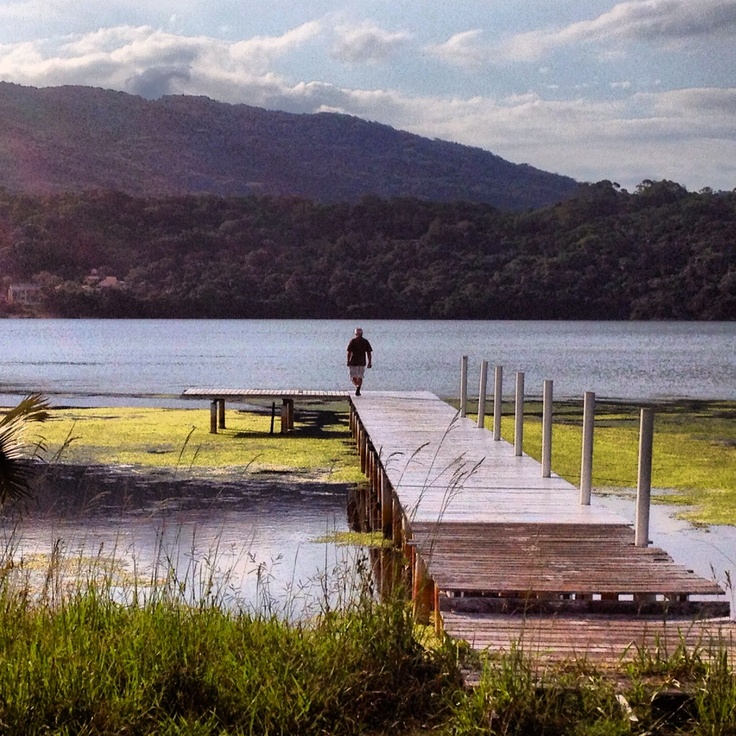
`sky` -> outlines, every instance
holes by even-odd
[[[607,179],[631,191],[644,180],[674,180],[691,191],[736,189],[736,0],[347,0],[287,0],[0,0],[0,80],[36,87],[83,85],[119,90],[153,99],[166,94],[204,95],[213,99],[297,113],[340,112],[430,137],[481,147],[515,163],[524,163],[590,183]]]

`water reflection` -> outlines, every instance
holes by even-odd
[[[83,569],[94,559],[113,571],[121,591],[174,581],[182,599],[192,603],[208,597],[232,606],[254,609],[292,618],[308,615],[325,604],[326,595],[332,605],[352,588],[356,551],[324,540],[346,530],[347,487],[309,482],[292,482],[276,478],[177,478],[169,474],[137,474],[131,470],[55,465],[44,468],[34,500],[8,514],[2,523],[6,550],[12,549],[16,566],[23,560],[27,571],[37,568],[39,576],[47,573],[47,562],[56,548],[70,568]]]

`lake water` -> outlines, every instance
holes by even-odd
[[[0,401],[10,401],[33,390],[75,400],[75,404],[143,403],[161,405],[189,386],[326,389],[349,388],[344,364],[345,348],[355,325],[353,321],[257,320],[0,320]],[[525,371],[527,393],[540,395],[543,380],[553,379],[556,397],[579,397],[588,390],[600,397],[649,400],[676,397],[736,399],[736,323],[639,322],[371,321],[361,324],[374,349],[374,367],[365,381],[368,389],[397,390],[429,390],[444,398],[458,396],[460,358],[469,356],[469,386],[477,391],[480,362],[505,366],[506,392],[512,393],[512,372]]]
[[[49,505],[26,516],[19,525],[5,519],[6,547],[15,545],[22,556],[47,555],[58,541],[70,556],[80,559],[115,552],[137,569],[158,569],[162,560],[171,562],[193,592],[214,571],[228,598],[250,604],[272,597],[282,605],[319,605],[326,574],[339,578],[353,565],[352,552],[318,540],[323,536],[346,530],[346,490],[312,485],[298,488],[249,480],[209,488],[185,483],[151,485],[130,475],[120,478],[92,478],[84,493],[104,500],[51,514]],[[0,320],[0,402],[7,405],[36,390],[49,395],[54,405],[99,406],[192,406],[178,398],[185,387],[348,389],[344,351],[356,323],[349,321],[195,321]],[[511,395],[514,371],[525,371],[527,392],[539,396],[544,379],[554,379],[556,397],[580,397],[586,391],[595,391],[598,397],[650,400],[671,398],[736,399],[736,323],[504,322],[371,321],[361,324],[374,348],[374,369],[367,375],[366,388],[385,390],[430,390],[443,397],[458,396],[460,356],[469,356],[471,396],[482,359],[505,368],[507,394]],[[711,565],[719,579],[736,568],[736,527],[699,530],[672,518],[670,509],[653,508],[651,538],[682,563],[711,578]],[[632,503],[611,498],[607,502],[633,517]]]

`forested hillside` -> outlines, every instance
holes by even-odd
[[[295,114],[219,102],[204,97],[168,96],[153,101],[115,91],[76,86],[38,89],[0,82],[0,186],[17,193],[41,194],[110,189],[146,197],[207,193],[223,196],[265,195],[296,196],[320,202],[356,201],[370,194],[388,198],[407,196],[434,201],[463,200],[488,203],[507,210],[522,210],[552,204],[571,195],[577,187],[574,179],[505,160],[489,151],[440,140],[433,140],[355,117],[333,113]]]
[[[39,306],[2,305],[6,314],[43,314],[73,317],[212,317],[570,319],[736,319],[736,193],[690,193],[673,182],[645,182],[630,194],[607,181],[584,187],[576,198],[554,206],[521,214],[505,213],[484,204],[426,202],[413,199],[365,198],[357,204],[318,204],[307,200],[264,197],[221,198],[210,195],[146,199],[111,192],[34,197],[0,193],[0,273],[6,285],[19,281],[41,286]]]

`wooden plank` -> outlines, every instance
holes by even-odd
[[[566,660],[589,661],[599,666],[615,666],[634,659],[645,651],[650,654],[673,655],[683,644],[691,653],[696,651],[705,659],[727,651],[732,666],[736,660],[736,623],[722,619],[699,621],[641,619],[607,616],[572,617],[481,615],[468,615],[447,613],[443,615],[445,632],[454,638],[468,642],[474,649],[505,653],[519,648],[540,663]]]
[[[635,548],[632,524],[596,501],[581,506],[579,489],[553,473],[543,478],[540,463],[526,455],[517,456],[511,444],[493,439],[493,435],[469,419],[460,417],[450,405],[426,393],[416,396],[368,392],[352,405],[358,422],[395,493],[412,530],[417,552],[443,595],[476,594],[509,596],[568,597],[576,600],[629,597],[686,599],[691,595],[723,595],[719,586],[674,563],[665,551],[649,547]]]

